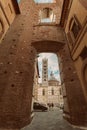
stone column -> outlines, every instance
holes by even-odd
[[[34,48],[30,45],[29,44],[27,48],[27,44],[24,40],[23,45],[21,42],[20,46],[16,52],[16,54],[13,50],[12,52],[10,51],[9,57],[8,59],[8,55],[6,59],[3,58],[1,63],[0,66],[1,70],[0,71],[1,75],[0,73],[0,127],[8,128],[12,128],[11,130],[18,128],[21,128],[26,125],[30,123],[31,119],[31,110],[32,94],[34,75],[34,65],[35,57],[36,53]],[[1,59],[1,55],[0,57]]]
[[[2,73],[0,76],[0,87],[1,85],[0,92],[0,126],[8,128],[20,128],[26,124],[27,124],[30,122],[31,118],[31,108],[32,94],[34,75],[34,67],[35,53],[36,55],[34,48],[31,46],[30,45],[28,49],[27,47],[27,43],[24,43],[23,44],[21,43],[20,47],[16,53],[15,52],[11,52],[9,58],[5,59],[2,59],[1,66],[0,64],[1,69],[0,73]],[[24,44],[25,44],[25,46],[23,45]]]

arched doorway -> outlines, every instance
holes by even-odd
[[[37,53],[37,54],[41,52],[52,52],[57,54],[59,58],[60,71],[61,75],[62,85],[63,89],[64,105],[64,118],[66,118],[71,124],[78,125],[85,125],[84,122],[85,119],[86,121],[86,116],[84,116],[86,111],[87,106],[86,105],[86,100],[85,100],[83,92],[81,86],[80,82],[76,73],[76,72],[73,61],[72,61],[67,44],[61,43],[54,41],[35,41],[37,42],[32,42],[32,46],[36,49]],[[83,101],[84,105],[85,106],[81,105]],[[82,113],[84,114],[81,114]]]

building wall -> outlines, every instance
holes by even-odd
[[[63,97],[61,93],[60,95],[60,92],[61,86],[57,85],[58,86],[53,85],[55,86],[52,85],[52,86],[47,85],[49,86],[39,86],[38,89],[38,101],[41,103],[48,104],[53,103],[55,107],[56,106],[59,106],[59,108],[62,104],[63,107]],[[44,96],[43,94],[43,89],[45,92]],[[52,88],[54,92],[53,93],[52,95]]]
[[[4,36],[8,29],[12,23],[16,15],[15,10],[13,5],[12,0],[7,0],[9,1],[3,0],[4,1],[0,0],[0,42],[1,40]]]
[[[71,53],[70,53],[64,31],[62,28],[55,25],[42,26],[38,25],[38,12],[39,12],[36,6],[38,6],[37,4],[35,5],[34,1],[30,0],[22,0],[20,3],[21,10],[21,14],[16,18],[11,27],[6,34],[0,46],[0,87],[0,127],[3,128],[9,129],[16,128],[21,128],[29,124],[31,120],[31,105],[33,88],[34,74],[34,65],[36,54],[42,52],[53,52],[59,55],[60,53],[60,64],[62,64],[61,76],[62,74],[63,76],[62,81],[64,96],[63,94],[64,100],[66,111],[63,112],[67,115],[67,120],[72,123],[72,124],[77,125],[87,126],[87,103],[84,97],[84,95],[82,89],[82,85],[81,85],[77,75],[78,71],[76,70],[74,66],[74,62],[71,57]],[[84,71],[85,71],[85,75],[87,74],[86,63],[85,63],[83,67]],[[84,60],[84,54],[80,54],[83,58]],[[84,76],[83,74],[83,78],[85,79]],[[87,83],[84,84],[87,85]],[[48,5],[43,5],[46,6]]]
[[[35,19],[34,23],[36,26],[39,22],[40,24],[40,16],[39,15],[40,11],[41,11],[45,8],[49,8],[53,10],[54,15],[56,15],[56,18],[55,23],[58,24],[60,23],[61,14],[62,10],[62,2],[63,4],[62,0],[61,2],[58,3],[60,4],[55,3],[51,4],[50,3],[42,4],[35,4]]]
[[[36,53],[36,50],[31,46],[32,30],[33,27],[32,22],[33,9],[32,6],[32,0],[31,1],[27,0],[27,1],[24,0],[25,4],[20,2],[22,8],[21,9],[22,14],[17,16],[11,25],[3,39],[0,45],[0,55],[0,66],[1,68],[0,73],[2,73],[0,78],[1,86],[3,87],[0,87],[0,100],[2,100],[0,103],[0,127],[5,129],[19,129],[30,123],[32,116],[31,118],[31,113],[32,95],[33,91],[34,71],[34,65]],[[27,14],[26,15],[28,8],[30,13]],[[6,84],[8,84],[8,87],[6,87]],[[6,90],[6,91],[3,90],[7,89]],[[16,1],[11,1],[14,2]],[[25,5],[26,5],[26,9],[25,6]],[[27,123],[22,123],[25,122]],[[30,15],[31,13],[31,17]],[[2,95],[3,93],[3,97]]]
[[[86,87],[87,83],[87,77],[86,79],[87,75],[86,71],[87,65],[87,41],[86,43],[87,39],[87,30],[86,32],[87,28],[87,7],[84,5],[87,5],[87,1],[83,0],[85,1],[76,0],[76,1],[73,0],[72,5],[70,9],[69,15],[68,16],[67,23],[65,29],[66,35],[67,33],[67,38],[69,42],[68,43],[71,53],[72,58],[74,62],[78,76],[80,80],[86,101],[87,101],[87,91]],[[70,29],[71,23],[72,25],[72,20],[75,19],[74,16],[76,17],[76,21],[77,21],[80,28],[80,29],[76,38],[73,38],[71,33],[72,33]],[[84,50],[84,55],[83,53]]]
[[[34,77],[33,90],[33,101],[36,100],[37,102],[38,98],[38,89],[39,85],[38,81],[39,77],[39,72],[38,63],[38,59],[36,57],[35,62],[35,66],[34,73]]]
[[[38,102],[42,103],[47,104],[48,95],[47,91],[48,93],[48,89],[47,86],[42,86],[44,87],[40,86],[39,85],[38,92]],[[44,91],[44,96],[43,93],[43,89]]]

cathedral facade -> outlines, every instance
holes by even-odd
[[[55,78],[53,72],[51,72],[50,77],[49,79],[48,76],[48,59],[44,58],[42,61],[42,84],[39,85],[38,90],[38,101],[41,103],[48,104],[52,104],[53,102],[54,106],[59,106],[60,108],[63,104],[63,100],[62,91],[61,85],[59,85],[59,81]]]

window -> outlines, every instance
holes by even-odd
[[[45,89],[42,90],[42,94],[44,97],[45,93]]]
[[[75,39],[77,37],[80,30],[80,26],[74,21],[73,25],[71,30],[74,36]]]
[[[67,34],[69,42],[70,49],[74,49],[73,48],[75,44],[81,29],[81,25],[76,16],[73,16],[70,21],[69,24],[69,30]]]
[[[62,91],[60,87],[60,95],[62,95]]]
[[[84,47],[84,48],[81,53],[80,56],[81,56],[83,60],[87,58],[87,47]]]
[[[39,22],[42,23],[46,23],[55,22],[55,16],[53,10],[50,8],[43,8],[43,10],[40,10],[39,15],[39,19],[40,17]],[[44,63],[45,63],[45,62],[44,61]]]
[[[77,18],[76,17],[75,15],[70,21],[69,27],[70,35],[71,33],[71,38],[75,40],[77,37],[81,28],[81,26]]]
[[[52,95],[54,95],[54,89],[52,87],[52,91],[51,89],[52,92]]]

